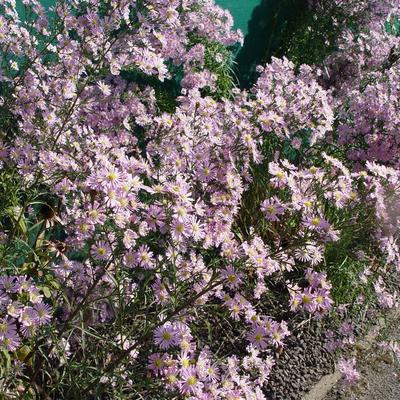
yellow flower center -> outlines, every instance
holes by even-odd
[[[141,260],[145,262],[148,262],[150,259],[149,255],[146,253],[142,253],[141,256]]]
[[[89,228],[90,227],[86,224],[81,224],[79,227],[80,231],[83,233],[84,233],[88,232]]]
[[[115,172],[111,172],[107,175],[107,179],[111,182],[115,181],[117,177],[117,174]]]
[[[89,212],[89,216],[94,219],[98,217],[98,212],[97,210],[93,210]]]
[[[167,378],[169,383],[172,384],[176,382],[177,378],[175,375],[168,375],[168,377]]]
[[[197,378],[193,376],[190,376],[187,380],[187,384],[191,386],[195,385],[197,382]]]
[[[119,202],[122,207],[124,207],[128,205],[128,200],[125,198],[121,198],[120,197]]]
[[[188,368],[190,364],[190,360],[186,358],[184,359],[183,359],[181,363],[183,364],[181,365],[185,368]]]
[[[183,224],[181,224],[181,223],[176,226],[176,231],[179,233],[183,233],[185,228]]]
[[[106,254],[106,249],[103,247],[99,247],[97,250],[98,255],[103,256]]]
[[[312,225],[315,226],[319,225],[320,221],[320,218],[316,217],[312,219],[311,222]]]
[[[307,295],[303,296],[303,300],[302,298],[303,303],[308,304],[310,304],[312,301],[311,297]]]
[[[157,368],[161,368],[162,367],[164,363],[162,359],[158,358],[160,359],[156,359],[155,361],[155,365]]]

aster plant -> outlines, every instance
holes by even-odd
[[[259,78],[251,90],[236,89],[232,75],[232,47],[243,39],[240,32],[233,32],[231,15],[210,1],[116,0],[60,1],[48,12],[35,0],[25,0],[26,19],[20,20],[13,1],[2,2],[0,18],[1,106],[0,156],[2,188],[0,218],[0,332],[1,364],[0,391],[10,398],[86,398],[266,399],[263,389],[274,367],[276,353],[284,351],[285,341],[300,319],[322,319],[341,304],[341,267],[348,258],[356,260],[360,277],[355,286],[361,293],[366,286],[375,288],[375,300],[385,307],[393,306],[397,298],[385,287],[385,277],[400,267],[398,240],[400,177],[395,158],[389,166],[378,163],[383,160],[369,156],[360,166],[332,138],[347,129],[344,114],[357,108],[348,106],[348,92],[338,95],[325,83],[316,67],[296,66],[287,58],[273,58],[268,64],[258,67]],[[282,314],[269,307],[273,296],[278,299]]]

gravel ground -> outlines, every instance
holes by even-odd
[[[384,352],[375,346],[368,350],[359,350],[357,369],[360,373],[362,377],[359,384],[352,388],[347,388],[341,380],[323,400],[400,400],[400,376],[399,365],[395,360],[392,354],[388,352]],[[395,319],[385,331],[381,340],[390,341],[400,341],[400,319]]]
[[[306,328],[289,338],[287,345],[280,357],[278,358],[267,386],[264,392],[269,400],[298,400],[323,376],[330,373],[334,370],[334,360],[331,354],[324,349],[324,340],[323,331],[320,325],[318,324]]]

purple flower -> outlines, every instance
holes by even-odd
[[[253,328],[248,335],[247,338],[254,347],[258,349],[262,350],[266,349],[271,342],[270,343],[269,335],[267,331],[264,327],[257,325],[253,327]]]
[[[174,241],[180,242],[184,240],[185,238],[189,236],[189,227],[187,223],[183,220],[179,219],[175,219],[172,224],[172,230],[171,234]]]
[[[3,318],[4,319],[0,319],[0,339],[4,338],[13,337],[15,336],[17,331],[15,323],[11,319]]]
[[[15,335],[11,335],[0,339],[0,348],[3,347],[5,347],[8,351],[12,352],[16,350],[19,346],[21,343],[19,336],[18,337],[16,333]]]
[[[286,209],[286,206],[282,204],[278,198],[274,196],[272,198],[264,200],[262,204],[261,205],[261,210],[269,221],[279,221],[279,217],[278,216],[284,213]]]
[[[167,354],[153,353],[148,358],[148,366],[151,371],[153,371],[154,374],[158,374],[162,372],[165,367],[167,358]]]
[[[187,368],[182,369],[180,378],[179,383],[179,390],[184,394],[194,394],[201,390],[203,386],[203,384],[200,380],[197,374],[196,368],[194,366],[190,366]]]
[[[233,266],[229,266],[224,270],[222,272],[222,278],[224,278],[228,287],[232,289],[236,289],[241,286],[242,282],[242,278],[245,276],[241,273],[238,273]]]
[[[154,268],[155,264],[155,262],[153,258],[153,254],[150,250],[150,248],[146,245],[141,245],[135,254],[135,258],[136,264],[137,265],[145,269],[150,269]]]
[[[0,290],[5,292],[8,293],[14,293],[18,291],[18,286],[16,283],[15,277],[11,276],[3,276],[1,277],[0,278]]]
[[[106,261],[110,256],[112,251],[111,247],[108,243],[104,241],[100,241],[93,246],[91,250],[91,253],[93,257],[94,258],[101,261]]]
[[[360,378],[360,374],[359,373],[355,368],[356,362],[356,358],[346,360],[344,359],[339,360],[338,364],[339,370],[342,374],[345,380],[348,384],[352,385],[357,382]]]
[[[161,349],[166,350],[178,344],[179,340],[176,331],[171,323],[167,323],[162,326],[156,328],[154,334],[154,343],[160,347]]]
[[[37,319],[38,315],[36,310],[29,306],[27,306],[22,309],[19,318],[20,323],[25,327],[32,327],[36,325],[37,325]]]
[[[39,325],[46,324],[50,322],[51,318],[51,312],[52,310],[50,306],[44,303],[39,303],[34,306],[34,308],[37,314],[36,321]]]

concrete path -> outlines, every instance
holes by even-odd
[[[377,345],[383,341],[387,342],[391,341],[396,342],[400,345],[400,308],[389,313],[386,319],[379,318],[376,325],[372,327],[367,335],[356,343],[353,350],[349,352],[348,357],[357,357],[357,370],[361,373],[361,378],[357,385],[350,387],[343,382],[340,372],[336,368],[335,372],[322,378],[310,391],[307,395],[303,396],[302,400],[400,400],[400,360],[391,352],[382,350],[382,348]]]
[[[384,326],[372,345],[368,346],[361,342],[358,347],[357,352],[358,363],[357,364],[357,370],[361,373],[361,378],[358,384],[352,388],[347,387],[341,379],[323,400],[400,400],[400,364],[392,352],[382,350],[377,344],[382,341],[395,341],[400,343],[400,318],[396,317],[394,320],[390,321],[388,326]]]

